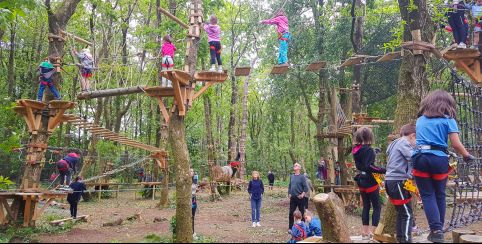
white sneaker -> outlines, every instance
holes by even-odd
[[[216,71],[215,65],[212,65],[210,69],[208,70],[213,72]]]
[[[256,225],[257,227],[261,227],[260,222],[257,222]]]
[[[467,48],[467,45],[464,43],[462,42],[458,44],[458,48]]]
[[[218,72],[220,73],[224,73],[224,71],[222,65],[219,65],[218,68]]]
[[[252,225],[253,228],[257,227],[256,226],[256,222],[253,222]]]

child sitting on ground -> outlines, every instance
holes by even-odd
[[[308,230],[307,237],[317,236],[321,237],[322,236],[321,221],[317,216],[313,216],[313,215],[310,211],[306,210],[305,211],[305,222],[308,226]]]
[[[170,35],[166,35],[163,37],[162,52],[162,66],[161,70],[173,70],[174,65],[174,61],[173,60],[175,51],[177,50],[175,46],[172,42],[172,38]],[[164,87],[172,87],[171,81],[163,77],[162,79],[161,86]]]
[[[53,78],[52,77],[55,73],[56,72],[54,66],[46,59],[45,61],[40,64],[38,69],[39,71],[40,77],[40,84],[37,97],[38,101],[42,102],[44,92],[46,85],[50,90],[54,96],[56,100],[60,100],[61,99],[58,91],[55,86],[53,82]]]
[[[215,66],[217,60],[218,68],[218,72],[222,73],[224,72],[223,70],[221,56],[221,52],[222,48],[220,40],[220,34],[221,32],[220,27],[218,24],[218,19],[215,15],[211,15],[209,23],[206,23],[203,25],[204,29],[208,35],[208,42],[210,47],[211,63],[211,67],[209,71],[216,71]]]
[[[411,202],[411,194],[408,190],[404,189],[405,180],[406,181],[412,178],[411,172],[413,167],[412,164],[411,159],[416,142],[416,128],[414,124],[407,124],[402,127],[400,131],[400,138],[392,142],[387,149],[388,160],[385,180],[386,191],[389,196],[390,200],[395,207],[397,212],[397,218],[396,225],[397,233],[396,237],[398,243],[412,243],[413,212]]]
[[[72,52],[78,57],[80,64],[77,65],[80,67],[81,77],[81,88],[82,92],[88,92],[90,89],[90,80],[88,80],[92,77],[93,73],[93,68],[94,63],[92,54],[91,54],[89,49],[83,49],[80,53],[76,51],[75,47],[74,49],[73,47]]]
[[[290,243],[296,243],[303,240],[307,238],[308,228],[305,223],[305,222],[302,221],[303,216],[299,210],[297,210],[293,213],[294,223],[294,224],[291,230],[291,239],[287,242]]]
[[[288,44],[291,39],[291,36],[289,32],[289,26],[288,19],[284,11],[280,9],[274,18],[266,20],[261,21],[260,23],[263,24],[272,25],[276,25],[278,33],[278,39],[280,44],[279,51],[278,65],[287,65],[288,63]]]

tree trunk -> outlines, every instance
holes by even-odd
[[[214,179],[215,178],[213,169],[217,165],[215,159],[216,161],[216,154],[213,136],[212,125],[211,120],[212,122],[211,109],[211,98],[207,95],[203,96],[205,116],[206,136],[207,149],[208,153],[207,155],[208,159],[209,175],[210,180],[211,200],[214,201],[218,200],[221,197],[217,189],[217,184]]]
[[[13,102],[15,99],[14,93],[15,83],[15,65],[14,67],[15,61],[15,43],[16,35],[17,21],[13,21],[11,24],[10,33],[10,41],[9,58],[7,71],[8,87],[8,95],[11,99]]]
[[[237,80],[235,76],[231,74],[231,89],[232,91],[231,96],[230,117],[228,127],[228,160],[229,162],[234,161],[234,160],[236,156],[236,136],[235,132],[236,122],[237,108],[238,86]]]
[[[416,121],[420,100],[429,92],[430,86],[430,82],[427,77],[426,70],[426,57],[423,55],[414,55],[405,51],[400,69],[398,84],[397,107],[395,113],[394,134],[398,134],[398,132],[403,125],[409,123]],[[399,0],[400,13],[405,23],[403,37],[404,41],[408,41],[412,40],[411,34],[411,30],[421,30],[422,34],[422,41],[431,42],[435,29],[428,12],[425,0],[416,0],[412,2],[409,0]],[[384,233],[392,235],[396,234],[396,211],[392,204],[389,202],[384,214],[381,224]],[[411,7],[412,3],[416,7]],[[424,23],[423,27],[420,23]]]
[[[240,154],[240,161],[241,165],[240,172],[240,178],[243,179],[246,173],[246,164],[245,166],[246,158],[246,143],[247,137],[248,115],[248,102],[249,86],[249,82],[251,77],[251,73],[245,78],[244,83],[243,95],[242,104],[242,115],[241,128],[239,148]],[[257,60],[256,56],[251,62],[251,68],[254,68],[254,66]]]
[[[330,192],[331,193],[325,194],[326,193],[319,194],[314,197],[314,203],[316,207],[319,216],[323,221],[322,227],[323,239],[324,241],[336,243],[350,243],[352,242],[349,235],[349,229],[347,223],[345,214],[344,205],[341,199],[334,193]]]
[[[175,229],[177,234],[176,242],[181,243],[191,243],[193,238],[191,206],[191,186],[192,180],[190,176],[190,163],[189,154],[185,138],[185,130],[184,117],[179,116],[179,110],[176,109],[175,113],[171,116],[169,126],[169,139],[175,164],[176,174],[176,225]],[[191,75],[192,78],[196,70],[197,59],[200,39],[199,37],[194,37],[192,38],[188,38],[188,46],[187,55],[185,61],[185,66],[187,70]],[[202,2],[199,0],[191,0],[191,7],[202,16]],[[191,13],[190,18],[198,19]],[[198,25],[201,23],[192,23],[191,24]]]

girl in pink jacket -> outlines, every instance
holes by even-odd
[[[221,51],[220,34],[221,32],[220,27],[218,24],[218,20],[216,16],[213,14],[210,18],[210,23],[205,23],[203,27],[206,32],[208,36],[208,40],[210,47],[211,63],[211,67],[209,71],[216,71],[215,66],[217,60],[218,68],[218,72],[222,73],[224,72],[223,70],[221,56]]]
[[[288,63],[288,44],[291,39],[291,36],[289,32],[289,26],[288,19],[284,11],[280,9],[274,18],[266,20],[261,21],[261,24],[274,25],[276,25],[278,33],[278,39],[280,44],[279,53],[278,64],[281,65],[287,65]]]
[[[162,59],[162,66],[161,70],[172,70],[174,66],[174,60],[173,62],[174,55],[176,48],[174,44],[172,44],[172,39],[170,35],[165,35],[163,38],[163,43],[161,51]],[[163,77],[161,82],[161,86],[164,87],[172,87],[171,81]]]

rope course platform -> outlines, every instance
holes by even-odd
[[[471,79],[471,80],[479,85],[482,83],[482,76],[480,63],[480,59],[481,55],[479,51],[474,49],[468,48],[463,49],[456,49],[448,50],[443,56],[446,60],[453,61],[457,69],[462,71],[466,73]]]
[[[317,72],[324,68],[325,68],[327,63],[324,61],[318,61],[320,62],[315,62],[311,63],[307,66],[305,70],[308,71]]]
[[[236,67],[235,70],[235,76],[248,76],[250,74],[251,68],[252,67]]]
[[[288,71],[289,67],[289,65],[285,64],[287,65],[277,65],[273,66],[272,71],[271,69],[271,74],[275,75],[280,74],[284,74]]]

